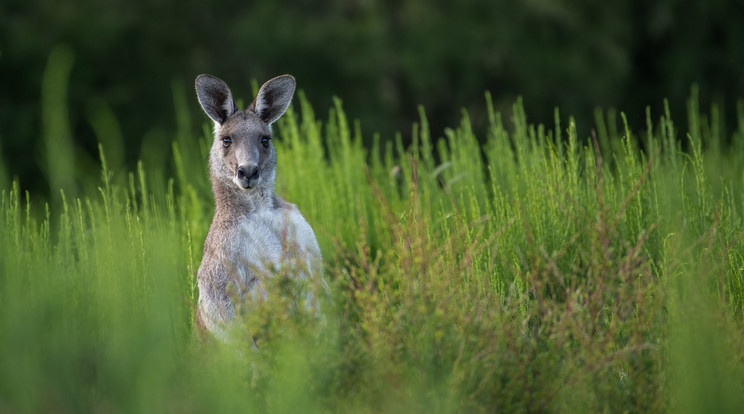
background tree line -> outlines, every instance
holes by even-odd
[[[317,112],[329,107],[334,94],[342,98],[346,111],[360,122],[369,144],[373,131],[390,140],[398,130],[406,140],[419,103],[425,106],[434,135],[457,124],[461,108],[467,108],[475,125],[485,122],[484,91],[492,92],[497,107],[507,114],[516,97],[522,94],[530,120],[552,125],[556,105],[564,116],[575,115],[586,137],[595,107],[614,107],[627,112],[634,125],[645,125],[645,105],[659,115],[663,98],[669,98],[674,118],[683,121],[685,100],[693,83],[700,86],[702,102],[720,102],[731,115],[737,98],[744,95],[744,4],[739,0],[680,0],[601,2],[586,0],[530,1],[436,0],[380,1],[364,0],[298,1],[288,2],[233,0],[206,3],[201,0],[124,1],[120,0],[10,0],[0,3],[0,141],[6,171],[18,176],[25,188],[44,185],[38,170],[45,163],[37,151],[43,128],[41,105],[42,78],[52,49],[63,44],[70,51],[67,96],[71,134],[81,155],[97,158],[93,120],[104,111],[118,127],[125,141],[122,157],[131,165],[147,142],[161,143],[167,149],[174,133],[174,89],[189,91],[195,75],[206,71],[227,80],[237,96],[249,97],[253,78],[260,82],[280,73],[293,73]],[[193,129],[204,122],[195,103],[191,107]]]

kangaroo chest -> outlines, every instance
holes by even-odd
[[[215,217],[206,240],[204,254],[199,271],[199,295],[200,318],[207,328],[214,332],[221,332],[217,321],[225,322],[234,316],[234,305],[229,291],[233,291],[244,297],[266,297],[267,293],[261,280],[278,272],[286,272],[294,277],[303,278],[320,271],[321,254],[313,230],[296,208],[292,204],[284,203],[280,208],[260,208],[236,220],[220,220],[220,211]]]
[[[310,264],[310,258],[319,252],[314,234],[310,226],[296,209],[289,208],[267,209],[260,210],[239,221],[235,228],[234,241],[236,245],[232,250],[237,257],[233,258],[236,263],[243,264],[249,272],[254,274],[261,272],[272,273],[277,271],[287,264]],[[302,263],[295,263],[298,259]]]

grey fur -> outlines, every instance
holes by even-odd
[[[198,322],[219,338],[226,339],[225,328],[235,316],[237,304],[233,299],[246,300],[267,296],[261,280],[279,270],[293,272],[297,277],[320,276],[321,253],[313,230],[296,207],[280,198],[274,191],[276,164],[276,152],[271,141],[271,124],[283,115],[290,103],[295,90],[295,79],[287,74],[268,80],[260,89],[255,99],[245,111],[239,109],[227,84],[212,75],[199,75],[195,82],[197,97],[204,111],[215,123],[213,144],[210,151],[209,164],[210,175],[216,207],[214,216],[205,242],[203,257],[198,273],[199,297],[197,315]]]

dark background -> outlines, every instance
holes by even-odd
[[[194,76],[207,71],[227,81],[237,96],[250,100],[251,80],[263,81],[281,73],[293,73],[322,120],[336,95],[342,98],[348,117],[360,120],[367,143],[376,131],[389,140],[399,130],[408,139],[420,103],[425,106],[434,135],[458,123],[462,108],[467,108],[477,129],[485,124],[484,91],[491,91],[497,108],[508,116],[513,101],[522,94],[529,120],[553,125],[553,108],[560,107],[562,117],[576,116],[582,135],[589,135],[594,107],[615,108],[626,112],[635,128],[645,127],[645,106],[650,105],[656,119],[662,112],[663,98],[669,98],[674,119],[684,125],[685,102],[693,84],[699,85],[702,105],[717,102],[726,109],[731,127],[737,98],[744,96],[744,3],[740,0],[684,0],[600,2],[589,0],[474,1],[393,1],[337,0],[321,2],[158,0],[144,2],[128,0],[4,0],[0,5],[0,141],[5,170],[20,179],[26,189],[45,185],[38,168],[45,158],[38,155],[42,135],[41,82],[51,51],[61,44],[73,52],[67,96],[70,126],[78,152],[96,160],[96,139],[90,118],[102,107],[112,110],[125,141],[122,157],[129,166],[139,158],[145,141],[168,148],[175,132],[173,88],[186,91],[194,132],[205,122],[192,92]]]

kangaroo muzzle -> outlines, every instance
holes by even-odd
[[[240,165],[237,169],[236,174],[234,179],[235,183],[244,189],[254,188],[257,184],[259,179],[259,170],[258,165],[254,164],[248,164],[246,165]]]

